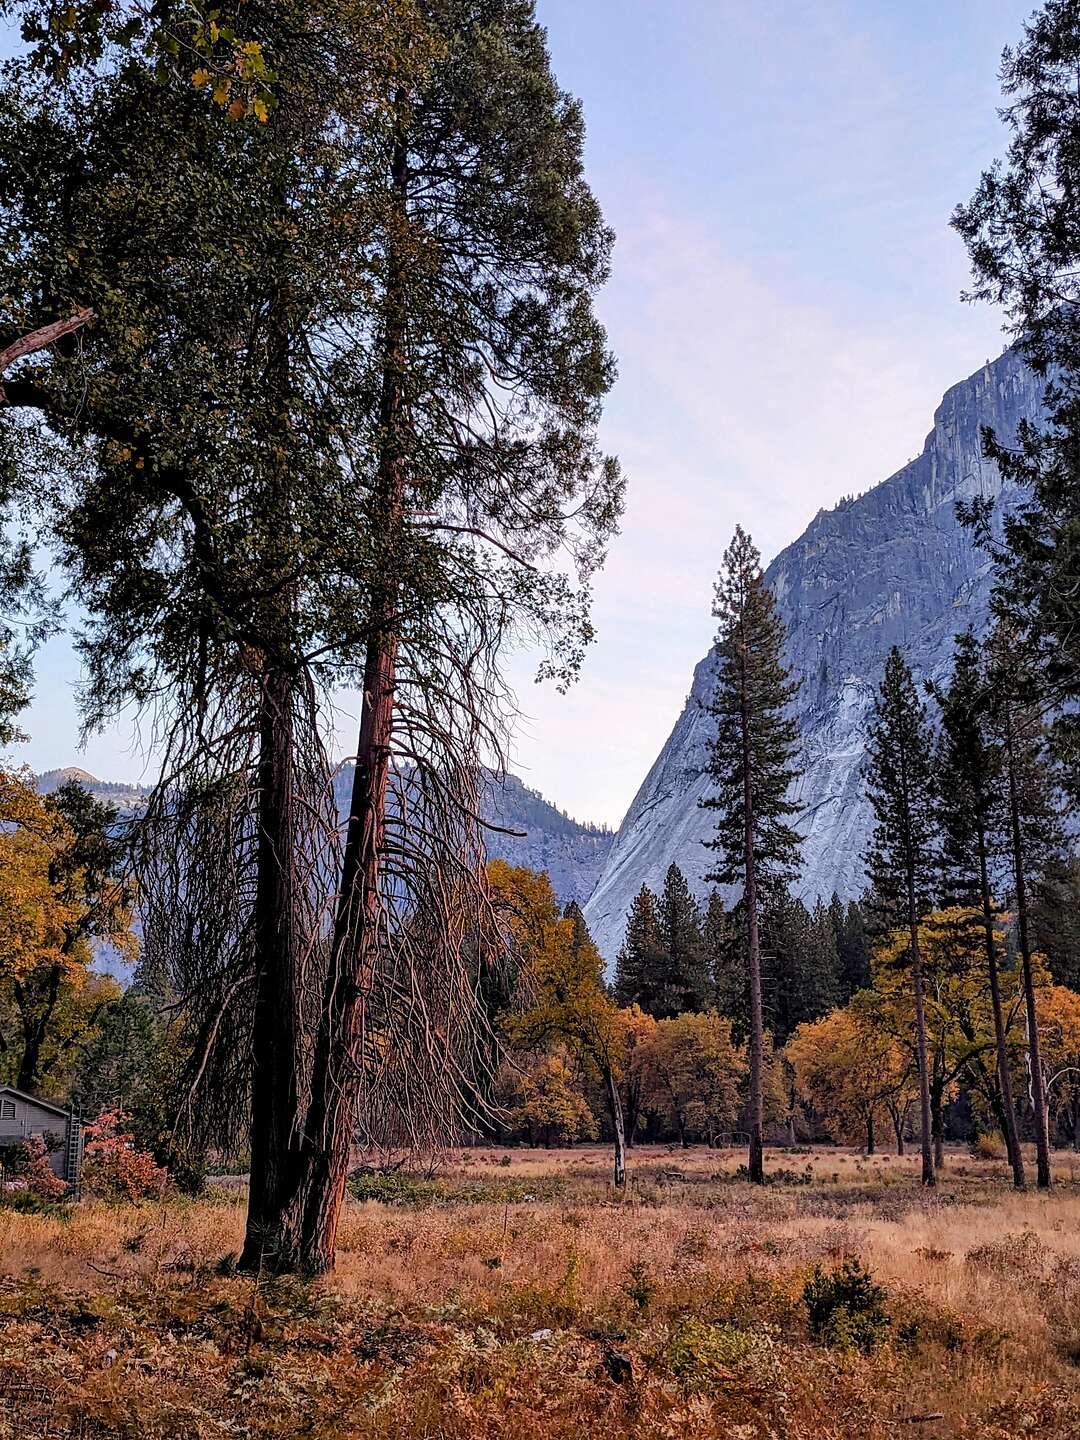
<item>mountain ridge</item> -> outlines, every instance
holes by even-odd
[[[484,817],[500,829],[486,832],[486,848],[490,859],[503,859],[511,864],[548,872],[560,903],[585,902],[594,887],[615,834],[610,829],[573,819],[516,775],[510,773],[500,778],[489,776]],[[76,780],[98,798],[130,812],[144,805],[152,787],[102,780],[79,767],[71,766],[45,771],[35,777],[39,793],[51,794],[67,781]],[[335,773],[335,793],[340,813],[346,812],[351,786],[352,765],[342,764]]]
[[[1020,421],[1042,414],[1042,384],[1012,349],[945,391],[921,453],[877,485],[816,515],[804,531],[773,560],[766,572],[786,628],[785,660],[802,682],[794,707],[803,739],[803,775],[793,794],[803,805],[804,863],[798,893],[809,900],[833,894],[852,899],[863,889],[862,859],[871,823],[862,783],[862,761],[873,700],[888,651],[894,643],[904,650],[918,682],[948,674],[955,633],[986,616],[991,579],[989,561],[955,517],[955,501],[979,495],[1002,497],[1006,509],[1018,496],[981,452],[981,430],[987,424],[1010,443]],[[697,665],[688,701],[623,820],[585,914],[601,953],[611,963],[622,943],[626,910],[642,883],[657,889],[670,862],[679,863],[699,898],[708,890],[709,853],[702,844],[714,822],[697,804],[707,790],[705,764],[710,725],[704,706],[715,680],[715,654],[713,650]]]

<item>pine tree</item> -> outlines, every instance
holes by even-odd
[[[710,892],[703,925],[704,948],[711,982],[713,1006],[721,1016],[731,1020],[735,1044],[745,1044],[750,1028],[749,978],[745,958],[745,926],[738,906],[729,912],[718,889]]]
[[[1042,875],[1059,871],[1062,865],[1065,847],[1042,706],[1038,699],[1038,676],[1030,655],[1015,632],[1001,625],[990,639],[991,677],[995,698],[993,721],[1001,744],[1005,799],[1002,842],[1008,854],[1024,987],[1031,1093],[1035,1119],[1038,1188],[1045,1189],[1051,1185],[1051,1172],[1047,1098],[1042,1065],[1034,970],[1030,896],[1035,881]]]
[[[667,993],[664,1016],[655,1011],[657,1018],[667,1018],[687,1012],[701,1012],[708,1009],[709,980],[704,948],[701,911],[681,870],[673,863],[667,871],[659,905],[660,937],[667,961],[666,987]]]
[[[777,888],[768,897],[762,911],[763,981],[763,1002],[775,1043],[782,1046],[800,1024],[815,1021],[836,1006],[839,996],[837,948],[828,909],[819,903],[812,913],[801,900]]]
[[[983,942],[992,1008],[1001,1117],[1016,1189],[1025,1189],[1024,1163],[1018,1135],[1000,983],[996,935],[998,918],[992,890],[993,871],[998,857],[996,841],[1002,830],[1005,799],[1001,748],[988,733],[993,692],[981,661],[981,648],[971,629],[957,637],[953,674],[948,689],[935,691],[941,710],[941,729],[936,758],[936,777],[942,845],[943,897],[946,905],[968,909],[977,914]]]
[[[1046,871],[1037,878],[1031,899],[1030,920],[1034,948],[1045,957],[1055,984],[1080,992],[1080,857],[1066,856],[1060,863],[1048,865]]]
[[[716,871],[707,878],[719,884],[741,884],[750,992],[750,1148],[748,1170],[752,1183],[763,1183],[764,1059],[760,925],[761,902],[772,887],[786,883],[797,867],[801,840],[789,822],[800,808],[787,797],[794,781],[798,731],[788,709],[797,689],[782,662],[783,626],[761,569],[760,555],[742,528],[737,528],[716,584],[713,615],[718,620],[716,685],[708,708],[717,728],[710,742],[707,771],[713,792],[701,801],[703,807],[716,812],[716,837],[705,843],[718,855]]]
[[[806,1008],[813,1011],[807,1018],[816,1019],[832,1010],[841,1002],[841,987],[838,936],[830,909],[819,898],[812,913],[811,942],[807,969],[811,984],[807,987]]]
[[[931,907],[936,870],[936,820],[932,774],[932,743],[927,720],[909,669],[900,651],[894,647],[888,658],[875,709],[875,720],[868,739],[867,788],[876,821],[866,865],[884,925],[895,932],[906,932],[914,995],[916,1040],[920,1087],[922,1181],[927,1187],[935,1184],[925,997],[919,933],[919,920]]]
[[[657,896],[644,884],[631,904],[627,920],[625,940],[617,958],[615,982],[615,996],[619,1005],[625,1008],[636,1004],[648,1014],[658,1016],[664,1014],[667,999],[666,980],[668,957],[662,936]]]
[[[834,893],[829,907],[838,953],[839,987],[840,1003],[846,1003],[855,993],[871,984],[871,949],[861,908],[858,902],[853,900],[845,907],[838,894]]]
[[[972,200],[955,211],[952,223],[967,245],[974,277],[973,297],[1004,308],[1019,350],[1037,374],[1047,380],[1044,421],[1022,424],[1016,439],[984,430],[984,449],[1024,498],[1003,520],[1004,544],[991,523],[992,500],[977,501],[960,509],[998,562],[993,607],[1032,648],[1035,668],[1060,702],[1080,699],[1080,591],[1076,584],[1080,519],[1080,219],[1076,198],[1080,183],[1080,111],[1076,96],[1080,49],[1080,14],[1073,0],[1047,0],[1025,24],[1022,42],[1003,53],[1000,79],[1006,103],[1000,114],[1008,133],[1007,157],[986,171]],[[1059,759],[1066,764],[1072,791],[1080,794],[1080,710],[1070,702],[1059,709],[1052,733]]]
[[[588,583],[617,521],[623,487],[616,463],[598,449],[595,426],[615,369],[592,303],[608,272],[612,238],[583,174],[581,110],[556,82],[530,0],[451,0],[438,6],[288,3],[242,8],[268,71],[277,76],[272,106],[219,105],[219,83],[192,85],[191,50],[151,51],[115,36],[54,93],[14,60],[0,85],[0,217],[5,331],[93,308],[84,336],[5,377],[6,409],[41,413],[68,454],[61,547],[90,620],[86,641],[92,721],[126,704],[167,703],[167,744],[185,777],[172,796],[236,795],[237,872],[227,954],[203,953],[184,987],[212,1034],[239,1039],[251,1073],[217,1098],[251,1105],[251,1180],[245,1266],[322,1270],[330,1267],[359,1104],[399,1115],[418,1132],[444,1131],[465,1092],[478,1017],[472,961],[483,883],[477,822],[481,763],[502,734],[503,640],[519,629],[541,638],[544,675],[570,681],[590,638]],[[341,856],[325,797],[323,696],[358,681],[362,699],[353,792]],[[12,5],[41,36],[54,35],[46,0]],[[407,806],[393,804],[398,756],[415,757]],[[188,8],[165,1],[150,10],[184,25]],[[0,426],[11,459],[20,426]]]

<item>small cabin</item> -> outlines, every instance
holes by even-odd
[[[69,1184],[76,1185],[82,1161],[82,1126],[75,1113],[4,1084],[0,1084],[0,1149],[35,1135],[44,1136],[49,1144],[49,1162],[55,1173]]]

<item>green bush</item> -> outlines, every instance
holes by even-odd
[[[728,1386],[737,1381],[766,1384],[774,1380],[779,1364],[772,1334],[766,1329],[745,1329],[730,1323],[712,1323],[691,1315],[683,1321],[672,1340],[668,1352],[668,1360],[674,1374],[685,1381],[699,1384]]]
[[[645,1310],[653,1297],[656,1287],[648,1267],[643,1260],[634,1260],[627,1268],[621,1290],[634,1304],[640,1310]]]
[[[811,1333],[825,1344],[842,1349],[855,1349],[868,1354],[886,1338],[891,1321],[885,1309],[886,1293],[855,1258],[849,1258],[828,1274],[817,1267],[803,1292]]]

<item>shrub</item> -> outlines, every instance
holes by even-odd
[[[774,1342],[768,1330],[749,1330],[730,1323],[718,1324],[708,1322],[692,1315],[682,1322],[669,1347],[668,1358],[673,1373],[685,1381],[728,1386],[736,1378],[764,1383],[773,1379],[778,1366]]]
[[[50,1147],[43,1136],[31,1135],[3,1148],[3,1171],[9,1178],[6,1188],[11,1197],[20,1196],[29,1197],[34,1201],[47,1203],[57,1200],[66,1193],[68,1186],[53,1170],[49,1162]],[[34,1208],[25,1204],[16,1202],[18,1208]]]
[[[885,1338],[891,1322],[885,1308],[886,1292],[854,1258],[848,1258],[837,1268],[827,1273],[816,1267],[803,1292],[811,1333],[824,1343],[842,1349],[856,1349],[868,1354]]]
[[[1003,1142],[997,1135],[990,1133],[982,1133],[971,1144],[971,1153],[974,1158],[993,1161],[999,1161],[1006,1158],[1006,1150]]]
[[[167,1182],[167,1172],[156,1164],[150,1154],[136,1148],[133,1136],[127,1129],[128,1118],[122,1110],[115,1108],[104,1111],[96,1121],[86,1126],[85,1161],[83,1171],[83,1186],[87,1193],[112,1201],[136,1201],[162,1195]]]
[[[640,1310],[646,1310],[656,1290],[655,1283],[645,1262],[639,1259],[630,1263],[626,1270],[625,1278],[620,1287],[622,1291],[634,1304]]]

